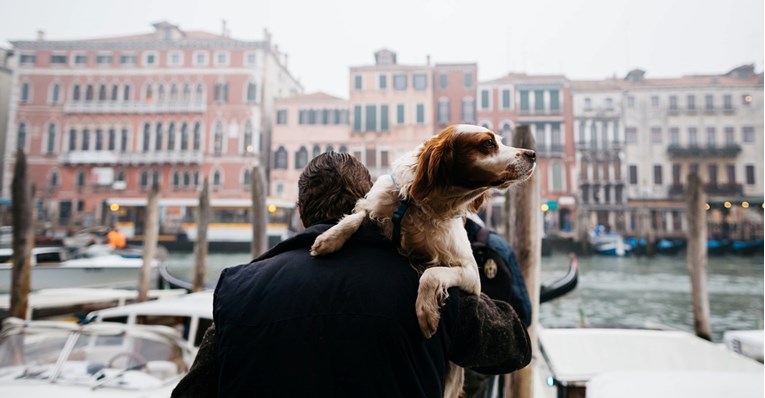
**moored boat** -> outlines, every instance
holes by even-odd
[[[136,288],[138,284],[139,272],[143,262],[142,258],[130,255],[124,256],[105,245],[95,245],[87,248],[77,255],[73,256],[63,247],[38,247],[32,249],[32,262],[30,286],[31,290],[78,287],[99,288]],[[0,256],[0,293],[9,293],[11,286],[11,266],[9,262],[13,253],[11,249],[1,248]],[[151,265],[151,286],[156,286],[158,282],[158,265],[160,261],[155,259]]]

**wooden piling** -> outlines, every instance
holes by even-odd
[[[695,172],[688,175],[688,190],[686,215],[688,228],[687,237],[687,258],[691,284],[691,291],[694,316],[694,328],[697,336],[711,341],[710,313],[707,286],[707,235],[706,196],[703,183]]]
[[[209,186],[208,178],[204,178],[203,187],[199,197],[199,202],[196,213],[197,229],[197,237],[194,247],[194,272],[192,290],[195,292],[204,290],[205,286],[206,270],[206,262],[209,248],[207,236],[210,213]]]
[[[531,363],[526,367],[507,376],[506,395],[515,398],[531,398],[533,393],[534,364],[538,355],[538,344],[536,331],[539,315],[541,244],[541,228],[538,169],[528,180],[510,190],[510,220],[509,225],[513,226],[510,236],[509,242],[515,253],[523,274],[532,305],[532,323],[528,330],[531,342],[533,355]],[[535,140],[528,126],[519,126],[513,138],[513,147],[535,150]]]
[[[156,255],[159,226],[159,185],[155,182],[152,186],[148,194],[144,226],[143,257],[143,263],[140,270],[137,302],[148,301],[148,293],[153,263]]]
[[[251,254],[254,259],[267,250],[267,220],[268,216],[267,211],[265,180],[260,164],[256,164],[253,168],[251,174],[252,221],[253,238],[251,244]]]
[[[26,319],[31,280],[31,254],[34,238],[33,217],[32,213],[33,205],[33,195],[29,183],[27,173],[27,164],[25,154],[22,150],[17,150],[12,184],[12,202],[11,207],[12,229],[12,247],[13,251],[11,277],[11,288],[9,316]]]

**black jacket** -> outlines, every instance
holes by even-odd
[[[396,253],[395,248],[372,227],[362,227],[338,253],[316,258],[310,256],[309,249],[315,237],[330,226],[313,226],[295,237],[280,244],[251,263],[223,270],[215,293],[214,315],[217,332],[217,354],[211,354],[208,347],[202,347],[199,354],[217,358],[217,364],[201,364],[198,356],[191,373],[176,388],[174,396],[195,396],[195,384],[217,383],[220,396],[296,397],[300,396],[343,397],[442,397],[447,361],[452,361],[464,367],[478,367],[486,373],[507,373],[527,365],[530,360],[530,344],[525,328],[509,305],[450,289],[437,333],[430,339],[423,338],[418,326],[414,306],[419,277],[406,258]],[[194,380],[194,374],[215,374],[217,369],[218,381]]]

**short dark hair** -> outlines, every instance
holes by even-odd
[[[362,198],[371,189],[372,183],[368,169],[357,159],[348,153],[327,152],[315,157],[305,168],[298,179],[298,205],[302,222],[307,227],[324,221],[335,220],[351,213],[358,199]]]

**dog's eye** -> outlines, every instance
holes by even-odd
[[[496,147],[496,144],[493,139],[487,139],[483,141],[482,145],[487,149],[492,149]]]

